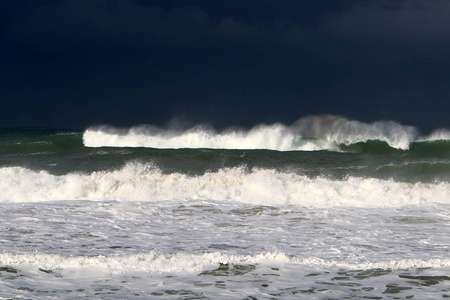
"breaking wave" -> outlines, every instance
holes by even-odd
[[[226,130],[220,133],[214,131],[214,130],[199,126],[183,131],[176,131],[164,129],[157,129],[146,126],[133,127],[124,131],[109,127],[90,128],[85,131],[83,135],[83,141],[85,146],[92,147],[101,147],[105,146],[114,147],[140,147],[163,148],[205,148],[228,149],[269,149],[282,151],[295,150],[317,150],[331,148],[327,141],[309,141],[297,136],[287,127],[281,124],[274,124],[272,125],[260,125],[253,128],[248,131],[240,130]]]
[[[261,264],[276,264],[293,263],[321,269],[336,268],[355,270],[370,269],[400,270],[424,268],[441,268],[450,266],[450,259],[430,259],[426,260],[416,259],[404,259],[392,261],[370,262],[355,263],[327,260],[315,257],[295,258],[279,252],[271,252],[254,255],[235,255],[216,252],[197,254],[184,253],[168,254],[162,254],[152,251],[148,253],[108,256],[65,256],[54,254],[22,254],[0,253],[0,264],[16,267],[28,266],[38,268],[44,272],[50,272],[71,269],[93,269],[115,274],[134,272],[165,273],[173,273],[200,272],[208,268],[213,268],[223,264],[238,265]]]
[[[191,175],[179,173],[165,174],[155,166],[149,164],[129,163],[121,169],[112,171],[100,171],[89,174],[70,173],[65,175],[57,176],[44,171],[34,171],[20,167],[9,167],[0,169],[0,202],[31,202],[38,201],[87,199],[93,200],[144,201],[163,201],[174,200],[178,201],[203,200],[234,201],[259,205],[294,205],[310,207],[352,206],[359,207],[398,207],[433,202],[450,204],[450,182],[434,183],[409,183],[369,178],[349,177],[343,180],[333,180],[322,177],[311,178],[293,173],[287,173],[271,169],[254,169],[250,171],[243,167],[226,168],[200,175]]]
[[[163,148],[211,148],[234,149],[267,149],[283,151],[301,150],[305,151],[318,150],[337,150],[340,144],[347,145],[370,140],[377,140],[385,142],[395,149],[409,149],[410,145],[417,137],[417,129],[410,126],[405,126],[392,121],[380,121],[372,123],[367,123],[349,120],[343,117],[331,115],[318,115],[301,118],[290,126],[277,123],[270,125],[258,125],[249,130],[229,129],[219,132],[204,126],[198,126],[185,130],[165,129],[152,126],[138,126],[127,129],[121,129],[105,126],[91,127],[84,131],[83,138],[84,145],[90,147],[140,147]]]

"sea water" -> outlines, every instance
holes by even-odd
[[[231,129],[219,132],[200,126],[187,129],[142,126],[130,128],[95,127],[80,131],[32,128],[0,129],[0,297],[8,299],[361,299],[437,299],[450,297],[450,133],[443,128],[427,136],[420,136],[415,128],[392,122],[363,123],[332,116],[303,118],[291,126],[279,124],[263,125],[247,130]]]

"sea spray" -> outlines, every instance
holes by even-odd
[[[367,123],[351,120],[340,116],[330,115],[315,115],[302,118],[291,125],[291,129],[299,135],[303,137],[311,137],[325,139],[330,142],[347,145],[374,140],[384,141],[392,147],[399,149],[409,149],[410,145],[417,137],[418,131],[415,127],[402,125],[393,121],[377,121],[373,123]]]
[[[270,149],[282,151],[295,150],[317,150],[331,147],[324,144],[321,148],[320,143],[300,139],[301,137],[294,135],[288,127],[280,124],[274,124],[272,125],[260,125],[255,127],[248,131],[240,130],[228,130],[218,133],[210,129],[206,129],[202,127],[196,127],[183,131],[177,131],[161,129],[155,130],[140,126],[131,128],[127,130],[118,130],[108,127],[96,127],[87,129],[83,135],[84,145],[90,147],[140,147],[163,148],[204,148],[227,149]]]
[[[450,130],[448,129],[436,129],[428,136],[420,138],[420,140],[425,141],[443,141],[450,140]]]
[[[98,126],[87,129],[83,135],[84,146],[93,147],[140,147],[163,148],[204,148],[237,149],[269,149],[281,151],[288,151],[337,150],[339,144],[350,144],[372,140],[379,140],[388,143],[392,148],[407,149],[417,136],[417,131],[414,127],[401,125],[391,121],[380,121],[370,124],[357,121],[351,121],[343,117],[328,115],[322,116],[311,116],[300,119],[290,126],[277,123],[270,125],[261,124],[254,127],[249,130],[227,129],[221,132],[217,132],[210,128],[202,126],[197,126],[184,130],[165,129],[152,126],[138,126],[127,129],[121,129],[108,126]]]

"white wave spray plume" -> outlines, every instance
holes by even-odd
[[[436,130],[435,130],[428,136],[422,138],[419,140],[426,141],[435,141],[446,140],[450,140],[450,130],[448,129],[438,129]]]
[[[174,149],[181,148],[205,148],[228,149],[269,149],[282,151],[295,150],[318,150],[322,148],[319,145],[310,141],[304,141],[300,137],[295,135],[289,128],[281,124],[274,124],[270,125],[258,125],[249,130],[244,130],[228,129],[219,133],[205,126],[196,126],[184,131],[168,129],[164,129],[148,126],[136,126],[126,130],[122,130],[105,126],[87,129],[83,135],[83,139],[85,146],[92,147],[100,147],[104,146],[117,147],[137,147],[170,148]]]
[[[347,145],[370,140],[378,140],[386,142],[392,147],[405,150],[409,148],[411,143],[417,138],[417,129],[411,126],[407,126],[391,121],[378,121],[370,124],[358,121],[349,120],[341,116],[329,115],[315,115],[302,118],[295,122],[291,127],[294,132],[303,137],[312,137],[325,139],[330,142],[334,142],[338,144],[345,144]]]
[[[417,136],[417,131],[414,127],[402,125],[392,121],[380,121],[369,124],[357,121],[352,121],[340,116],[328,115],[317,115],[302,118],[290,126],[277,123],[270,125],[260,124],[248,130],[227,129],[221,132],[217,132],[204,126],[198,126],[185,130],[164,129],[152,126],[144,125],[132,127],[128,129],[121,129],[105,126],[87,128],[83,135],[84,145],[90,147],[136,147],[169,148],[210,148],[233,149],[268,149],[282,151],[290,151],[301,150],[305,151],[318,150],[336,150],[338,144],[349,144],[371,140],[378,140],[386,142],[392,147],[402,149],[407,149]]]

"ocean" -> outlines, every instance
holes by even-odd
[[[163,128],[147,125],[122,128],[95,126],[80,131],[43,128],[0,128],[0,299],[438,299],[450,297],[450,130],[440,129],[422,137],[416,128],[389,121],[366,123],[335,116],[313,116],[303,118],[291,125],[263,124],[247,129],[232,127],[221,131],[202,125],[188,127],[170,126]]]

